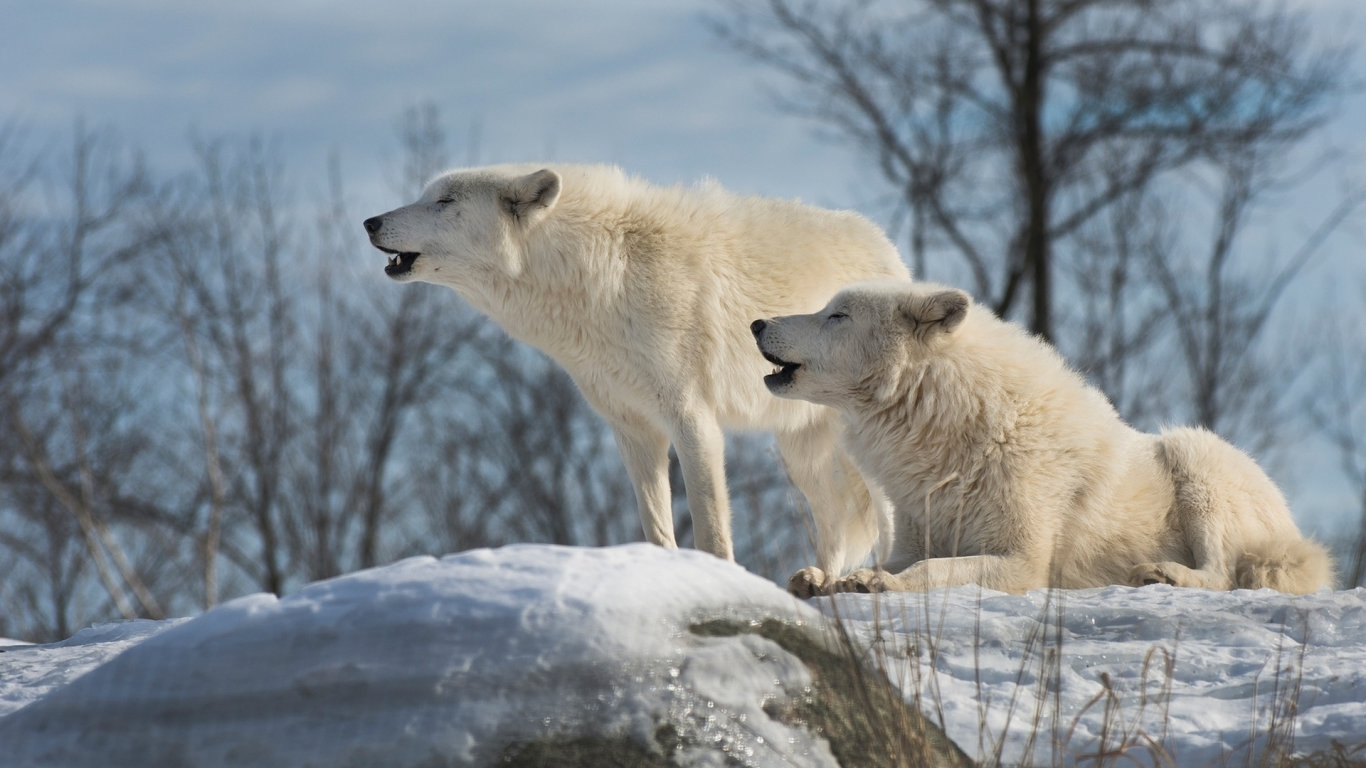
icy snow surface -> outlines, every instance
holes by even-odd
[[[1265,732],[1271,711],[1298,693],[1297,752],[1366,740],[1366,590],[1290,597],[1268,591],[1220,593],[1153,586],[1010,596],[969,587],[911,596],[848,595],[801,605],[771,583],[701,553],[632,545],[603,549],[521,546],[410,560],[314,584],[286,598],[249,595],[189,620],[108,624],[87,629],[63,643],[0,649],[0,765],[391,766],[491,764],[508,744],[548,734],[625,733],[648,743],[661,723],[671,723],[693,746],[678,756],[680,765],[721,766],[724,753],[743,765],[835,765],[823,741],[771,719],[761,708],[766,698],[801,692],[811,679],[796,659],[760,636],[697,637],[686,630],[697,619],[722,617],[745,621],[772,615],[819,625],[838,615],[859,645],[874,647],[892,676],[969,753],[1018,762],[1033,730],[1036,759],[1066,764],[1099,746],[1099,735],[1158,738],[1182,766],[1243,761],[1255,720]],[[1061,673],[1038,676],[1052,649]],[[1102,689],[1103,673],[1115,695],[1085,707]],[[1052,747],[1071,730],[1071,753]],[[1160,650],[1176,657],[1169,680]]]

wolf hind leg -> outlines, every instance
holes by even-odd
[[[1290,593],[1305,593],[1333,584],[1332,562],[1323,546],[1301,537],[1282,494],[1261,468],[1250,457],[1208,430],[1193,428],[1165,429],[1160,438],[1162,460],[1170,472],[1174,490],[1174,505],[1171,516],[1192,558],[1190,565],[1173,562],[1139,563],[1130,572],[1130,584],[1160,583],[1222,590],[1267,587]]]

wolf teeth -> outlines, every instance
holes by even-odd
[[[398,266],[398,255],[389,255],[388,262],[389,266]]]

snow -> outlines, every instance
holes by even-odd
[[[764,701],[803,693],[812,679],[799,660],[761,636],[701,637],[687,630],[696,621],[720,617],[747,623],[769,616],[818,626],[841,619],[859,647],[871,647],[890,675],[967,753],[1018,762],[1033,731],[1038,762],[1072,762],[1077,754],[1052,751],[1071,729],[1071,750],[1094,751],[1108,718],[1104,699],[1085,707],[1110,682],[1107,746],[1119,731],[1158,739],[1179,765],[1204,765],[1245,758],[1255,712],[1264,732],[1275,705],[1298,700],[1293,749],[1300,752],[1366,741],[1366,590],[1293,597],[1267,591],[1220,593],[1158,586],[1006,595],[968,587],[917,595],[849,595],[802,604],[766,580],[705,554],[638,545],[599,549],[521,546],[410,560],[314,584],[288,597],[249,595],[187,620],[96,625],[59,644],[0,648],[0,765],[489,765],[511,745],[548,735],[624,734],[650,744],[659,725],[670,723],[689,746],[674,757],[681,766],[836,765],[824,740],[765,714]],[[1041,659],[1060,659],[1057,674],[1039,675]],[[1171,677],[1154,648],[1176,656]],[[1048,692],[1036,717],[1037,692]]]
[[[841,617],[864,648],[881,634],[886,667],[907,695],[918,696],[923,710],[937,723],[942,710],[946,733],[971,755],[1000,755],[1004,763],[1020,763],[1031,731],[1040,730],[1033,759],[1047,765],[1062,761],[1053,734],[1075,754],[1097,753],[1106,710],[1104,697],[1086,710],[1086,704],[1103,691],[1102,673],[1115,693],[1106,745],[1142,743],[1144,734],[1158,742],[1175,765],[1202,766],[1247,761],[1249,747],[1265,749],[1274,714],[1296,704],[1293,750],[1302,753],[1331,748],[1333,739],[1349,746],[1366,743],[1366,589],[1291,596],[1269,590],[1221,592],[1154,585],[1007,595],[970,586],[915,595],[846,595],[820,602],[828,615]],[[1040,670],[1050,651],[1060,660],[1053,675]],[[1041,710],[1035,695],[1043,689],[1049,693]]]

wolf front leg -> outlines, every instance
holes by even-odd
[[[730,512],[724,465],[724,437],[713,413],[704,412],[684,414],[674,428],[673,443],[683,472],[689,508],[693,523],[695,547],[727,560],[733,560]]]
[[[669,441],[665,433],[644,419],[632,418],[612,419],[614,436],[634,488],[639,512],[646,538],[650,543],[668,548],[676,548],[672,511],[672,503],[668,471],[668,455]]]
[[[835,583],[830,591],[843,592],[922,591],[934,588],[976,584],[988,589],[1019,594],[1030,590],[1049,586],[1045,567],[1042,572],[1031,565],[1030,558],[1017,556],[981,555],[922,560],[899,573],[870,569],[860,569]]]

